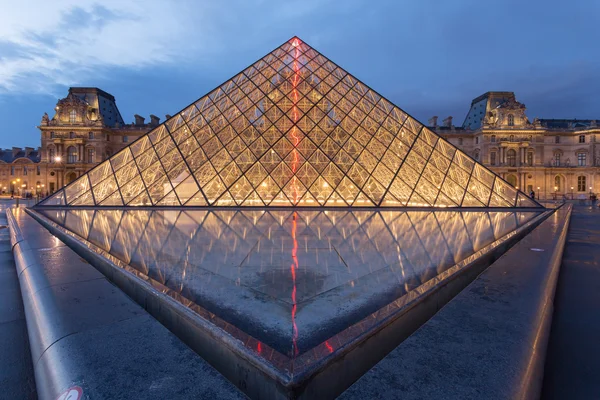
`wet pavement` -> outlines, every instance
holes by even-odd
[[[598,377],[600,370],[600,209],[596,208],[592,210],[589,205],[583,206],[576,203],[572,215],[554,303],[555,309],[551,332],[546,364],[544,385],[542,399],[600,399],[600,381]]]
[[[37,399],[31,355],[20,287],[12,252],[5,211],[8,206],[15,204],[9,200],[0,200],[0,385],[1,389],[0,398],[13,399]]]

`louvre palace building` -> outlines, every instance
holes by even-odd
[[[533,190],[537,199],[581,198],[600,191],[600,149],[596,149],[596,135],[600,134],[600,129],[595,120],[555,119],[528,119],[525,105],[517,101],[513,92],[488,92],[474,99],[462,125],[455,127],[451,116],[438,123],[438,116],[429,119],[429,128],[499,175],[516,188],[529,194]],[[0,188],[3,193],[46,195],[73,181],[90,169],[160,124],[158,116],[152,115],[148,124],[142,116],[134,115],[135,122],[126,125],[113,96],[97,88],[72,87],[65,98],[58,100],[52,118],[44,113],[39,126],[42,145],[38,149],[24,148],[0,149]]]

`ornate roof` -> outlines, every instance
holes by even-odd
[[[539,207],[536,203],[414,119],[298,38],[294,37],[83,176],[45,200],[39,205],[100,206],[340,206],[487,207]]]

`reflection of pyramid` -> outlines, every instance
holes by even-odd
[[[536,203],[444,140],[297,38],[292,39],[75,181],[43,201],[39,205],[108,206],[202,206],[206,205],[227,206],[331,206],[540,207]]]

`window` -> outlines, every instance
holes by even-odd
[[[494,143],[496,142],[496,137],[495,135],[491,135],[491,142]]]
[[[528,153],[527,151],[527,165],[532,166],[533,164],[533,156],[534,156],[533,152],[529,151]]]
[[[70,139],[74,139],[75,137],[75,133],[73,132],[69,132],[69,137]]]
[[[11,166],[11,175],[14,176],[15,174],[15,167],[13,166]]]
[[[26,176],[27,174],[27,167],[24,167],[23,170],[23,175]]]
[[[508,126],[514,126],[514,116],[511,114],[509,114],[508,117]]]
[[[55,132],[51,132],[50,134],[50,138],[52,139],[55,138]]]
[[[127,143],[128,141],[128,136],[123,136],[123,143]]]
[[[93,132],[89,132],[88,137],[88,139],[94,139],[94,134]]]
[[[94,163],[94,158],[95,152],[94,148],[88,148],[87,151],[87,162],[90,163]]]
[[[584,153],[578,153],[577,157],[578,159],[578,166],[586,166],[586,154]]]
[[[107,133],[106,135],[106,140],[109,141],[110,139],[109,135]]]
[[[75,123],[77,119],[77,114],[76,110],[71,110],[69,114],[69,119],[70,123]]]
[[[496,165],[496,152],[491,152],[490,155],[490,164],[492,165]]]
[[[555,136],[555,143],[560,143],[560,136]]]
[[[55,160],[55,153],[54,148],[48,148],[48,158],[50,162],[54,162]]]
[[[67,150],[68,158],[67,162],[70,163],[76,163],[77,161],[77,150],[75,146],[69,146]]]
[[[560,166],[560,153],[555,153],[554,156],[554,166]]]
[[[577,190],[580,192],[585,192],[586,190],[586,176],[578,176],[577,181]]]
[[[509,140],[510,142],[514,142],[515,140],[515,139],[514,135],[510,135]]]
[[[458,145],[463,145],[463,139],[462,138],[458,138]]]
[[[514,167],[515,165],[516,167],[516,151],[513,149],[511,149],[507,151],[507,160],[508,166]]]
[[[556,177],[555,175],[555,188],[554,186],[555,191],[562,191],[561,182],[561,177],[557,175]]]
[[[479,161],[479,151],[476,151],[474,154],[474,159],[477,161]]]
[[[585,143],[585,135],[580,135],[579,138],[579,143]]]
[[[475,144],[479,144],[479,137],[476,137],[475,140]]]
[[[40,166],[37,166],[36,169],[36,175],[41,175],[41,170]]]

